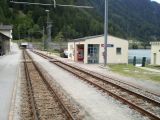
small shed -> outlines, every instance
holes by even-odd
[[[76,39],[72,40],[73,41],[68,42],[68,59],[69,59],[73,60],[77,62],[81,62],[85,63],[92,64],[104,63],[104,46],[104,35],[100,35],[96,36],[93,36]],[[112,36],[109,35],[108,37],[107,54],[107,63],[116,64],[128,63],[128,41],[124,39],[119,38]]]
[[[25,50],[28,46],[28,43],[26,42],[22,42],[20,45],[21,48],[25,48]]]
[[[158,42],[153,42],[149,43],[151,44],[151,64],[154,65],[160,65],[160,40],[159,42],[157,41]]]
[[[0,54],[1,56],[5,54],[8,54],[10,51],[10,37],[7,36],[1,33],[0,34]]]
[[[21,43],[20,44],[20,48],[28,49],[32,49],[33,47],[33,45],[31,43],[27,42],[23,42]]]

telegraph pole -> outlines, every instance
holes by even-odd
[[[42,30],[43,38],[42,40],[43,44],[43,51],[45,48],[45,29],[43,25],[43,32]]]
[[[107,56],[108,56],[107,52],[107,48],[108,34],[108,0],[105,0],[105,15],[104,22],[105,20],[104,25],[104,66],[106,66],[108,61]]]
[[[13,0],[9,1],[14,4],[18,4],[31,5],[46,6],[54,6],[52,7],[56,8],[56,6],[62,7],[66,7],[79,8],[87,9],[91,9],[94,7],[90,6],[84,6],[70,5],[58,4],[57,5],[56,0],[53,0],[54,4],[47,4],[41,3],[27,2],[18,2]],[[52,23],[50,22],[49,11],[50,10],[46,10],[47,14],[47,40],[44,40],[44,48],[48,49],[49,45],[50,42],[51,44],[51,33]]]
[[[52,24],[50,20],[49,12],[51,11],[47,10],[46,9],[47,15],[47,35],[46,46],[47,48],[46,49],[50,48],[51,38],[51,32]]]

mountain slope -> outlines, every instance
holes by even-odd
[[[25,38],[28,36],[36,38],[41,37],[41,33],[35,32],[42,30],[43,26],[46,26],[47,13],[45,11],[46,9],[50,9],[50,16],[53,26],[52,30],[52,34],[53,38],[60,33],[61,31],[65,39],[69,39],[86,36],[93,35],[103,34],[104,6],[104,0],[55,0],[58,2],[56,3],[65,4],[88,5],[92,6],[95,8],[87,10],[85,9],[70,8],[62,7],[58,7],[55,9],[46,7],[36,6],[14,5],[9,3],[9,0],[0,0],[0,23],[7,23],[14,24],[14,38],[17,39],[20,32],[21,38]],[[155,40],[160,40],[160,5],[156,3],[149,0],[109,0],[109,34],[119,37],[147,42]],[[52,3],[52,0],[28,0],[26,1],[33,2]],[[15,0],[18,1],[25,1],[23,0]]]
[[[151,2],[150,0],[109,0],[109,33],[113,35],[123,37],[129,39],[135,39],[143,41],[158,40],[156,39],[160,40],[160,4],[159,4],[155,2]],[[97,10],[102,17],[104,13],[104,0],[90,0],[90,2]]]

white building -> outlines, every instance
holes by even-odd
[[[151,64],[154,65],[160,65],[160,42],[151,42]]]
[[[68,42],[68,54],[69,52],[68,58],[74,61],[78,62],[89,63],[89,64],[96,63],[104,63],[104,37],[103,35],[99,35],[97,36],[93,36],[82,38],[76,39],[72,41]],[[107,63],[116,64],[120,63],[120,64],[124,63],[128,63],[128,41],[126,40],[111,36],[108,36],[108,41],[107,54],[108,52],[107,59]]]
[[[12,26],[10,25],[0,25],[0,32],[5,35],[9,37],[11,42],[12,38]]]
[[[9,38],[9,42],[7,43],[7,46],[9,46],[9,47],[7,47],[7,50],[8,52],[5,52],[7,54],[10,51],[10,47],[11,47],[11,40],[12,40],[12,26],[11,25],[3,25],[3,24],[0,24],[0,33],[4,35],[7,37],[7,40]],[[1,45],[2,46],[2,45]],[[6,47],[5,47],[6,48]]]
[[[31,43],[27,42],[22,42],[20,45],[21,48],[30,49],[34,48],[33,47],[33,45]]]

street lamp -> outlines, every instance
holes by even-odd
[[[108,61],[106,60],[108,60],[107,57],[107,47],[108,33],[108,0],[105,0],[105,15],[104,22],[105,20],[104,25],[104,66],[106,66]]]

